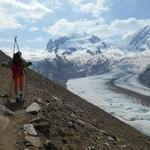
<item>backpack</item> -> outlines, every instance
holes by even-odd
[[[16,53],[15,55],[14,53],[13,62],[12,60],[12,65],[11,69],[13,74],[13,78],[15,78],[17,76],[23,76],[24,72],[24,70],[22,62],[20,56]]]

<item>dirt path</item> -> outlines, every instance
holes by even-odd
[[[5,129],[1,131],[0,132],[0,150],[20,150],[19,143],[22,136],[23,138],[23,134],[21,128],[24,120],[23,113],[24,115],[24,110],[21,109],[21,110],[16,111],[13,116],[10,117],[9,123]]]

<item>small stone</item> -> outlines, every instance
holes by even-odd
[[[76,109],[75,112],[78,113],[84,113],[84,111],[80,109]]]
[[[43,103],[43,100],[40,98],[36,98],[36,101],[39,103]]]
[[[94,125],[90,124],[86,124],[87,129],[89,130],[93,130],[97,131],[98,130]]]
[[[110,144],[106,142],[103,144],[107,146],[110,147]]]
[[[48,140],[46,140],[44,144],[44,149],[47,150],[58,150],[54,144],[52,144],[52,141]]]
[[[88,146],[87,150],[95,150],[97,149],[93,146]]]
[[[0,105],[0,113],[4,114],[5,115],[11,115],[12,117],[13,114],[14,113],[5,106],[4,105]]]
[[[28,108],[27,106],[26,112],[29,113],[37,113],[41,110],[41,106],[37,103],[36,102],[32,103]]]
[[[32,146],[32,143],[28,141],[25,140],[24,143],[25,147],[29,147]]]
[[[41,147],[41,141],[39,137],[27,136],[25,136],[25,140],[30,143],[32,143],[30,144],[36,147]]]
[[[109,135],[106,131],[102,130],[100,130],[100,134]]]
[[[71,113],[71,116],[72,118],[76,118],[76,115],[73,113]]]
[[[25,134],[33,135],[36,136],[37,134],[36,130],[35,130],[33,125],[31,124],[25,124],[23,127]]]
[[[115,141],[120,142],[120,139],[113,135],[112,135],[107,138],[111,141]]]
[[[61,106],[63,102],[62,103],[62,99],[55,97],[57,96],[52,96],[52,99],[55,104],[56,105]]]
[[[57,96],[52,96],[53,98],[54,99],[58,101],[63,101],[61,99],[56,97]]]
[[[97,140],[101,140],[102,139],[98,136],[97,135]]]
[[[74,123],[70,121],[68,123],[68,127],[74,129],[76,129],[76,127]]]
[[[29,150],[31,149],[25,148],[22,150]]]
[[[127,145],[123,145],[122,144],[121,149],[127,148]]]
[[[113,141],[115,141],[115,139],[111,137],[108,137],[108,140]]]
[[[86,125],[86,122],[82,120],[79,119],[78,118],[76,122],[82,126]]]

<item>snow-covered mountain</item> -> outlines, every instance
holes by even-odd
[[[54,40],[50,39],[48,43],[46,49],[47,54],[48,52],[47,58],[43,59],[44,60],[37,61],[34,63],[33,68],[34,69],[42,74],[47,77],[56,80],[61,80],[65,81],[71,78],[82,77],[89,75],[92,75],[101,74],[105,72],[109,71],[109,63],[108,59],[103,56],[102,51],[103,49],[103,51],[107,50],[107,44],[102,40],[98,37],[94,35],[87,35],[85,36],[81,35],[75,36],[77,35],[74,35],[70,37],[64,36],[65,37],[60,37]]]
[[[54,52],[56,53],[61,50],[64,50],[64,54],[68,53],[69,54],[75,51],[79,50],[83,50],[85,49],[90,51],[91,53],[94,52],[100,53],[101,48],[102,49],[106,49],[107,47],[106,43],[98,37],[94,35],[90,36],[89,34],[88,36],[82,35],[73,35],[70,37],[65,36],[63,37],[59,37],[59,38],[54,40],[50,39],[47,45],[47,46],[46,50],[50,52],[56,51]]]
[[[148,49],[150,49],[150,25],[148,26],[146,26],[134,34],[128,37],[127,37],[126,41],[127,39],[127,47],[126,47],[127,49],[137,51],[135,50],[142,51]]]

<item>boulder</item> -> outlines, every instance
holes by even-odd
[[[33,125],[31,124],[25,124],[23,127],[25,134],[33,135],[36,136],[37,134],[36,130],[35,130]]]
[[[32,103],[29,107],[26,108],[26,112],[29,113],[39,113],[37,112],[41,111],[41,106],[37,103],[36,102]]]

